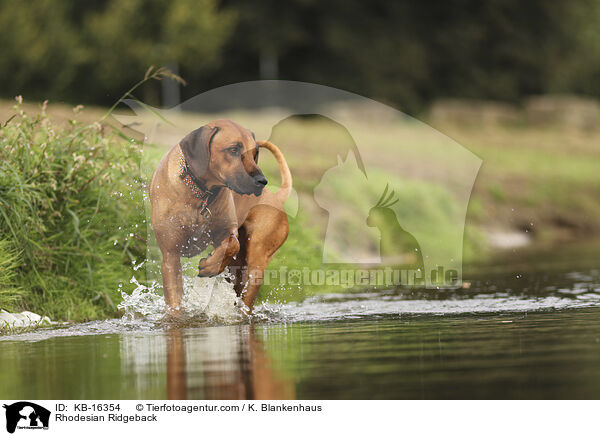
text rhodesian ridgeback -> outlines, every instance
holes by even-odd
[[[203,252],[211,244],[214,250],[199,262],[199,277],[216,276],[229,266],[235,277],[234,289],[251,310],[258,293],[266,267],[274,254],[287,238],[289,227],[283,204],[291,192],[292,178],[284,156],[276,146],[267,141],[256,141],[252,132],[229,120],[216,120],[188,134],[163,157],[151,179],[150,190],[153,229],[163,257],[162,266],[164,297],[170,310],[177,313],[180,309],[183,293],[181,257],[193,257]],[[257,164],[260,146],[271,151],[279,164],[282,180],[282,187],[275,193],[263,189],[268,182]]]

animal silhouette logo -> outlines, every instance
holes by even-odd
[[[256,136],[268,138],[279,146],[286,156],[296,156],[297,161],[290,165],[297,186],[303,186],[300,194],[293,191],[284,208],[289,220],[296,220],[293,229],[310,227],[316,241],[306,248],[322,254],[322,264],[369,268],[383,266],[397,267],[396,257],[402,264],[422,270],[425,288],[452,287],[461,282],[465,218],[473,185],[481,164],[481,159],[445,135],[393,108],[345,91],[310,83],[276,80],[264,80],[233,84],[206,91],[170,109],[153,108],[133,100],[123,101],[133,109],[134,115],[114,114],[128,135],[135,133],[147,143],[172,146],[186,131],[189,117],[181,117],[182,110],[194,117],[194,125],[202,125],[213,119],[215,114],[234,112],[251,118]],[[149,202],[144,202],[148,226],[148,262],[144,263],[150,283],[158,280],[159,250],[152,233]],[[142,153],[142,178],[149,178],[155,167],[151,153]],[[376,204],[386,183],[390,183],[384,201],[392,190],[400,200],[393,204]]]
[[[395,212],[391,207],[399,201],[393,190],[389,190],[389,184],[386,184],[384,191],[376,204],[370,210],[366,222],[368,226],[377,228],[380,233],[380,251],[381,259],[383,264],[401,266],[405,269],[414,271],[410,279],[416,282],[423,282],[424,274],[424,266],[423,257],[420,246],[415,237],[404,229],[401,225]]]
[[[6,428],[9,433],[14,433],[17,428],[22,429],[48,429],[51,412],[43,407],[31,402],[22,401],[8,405],[2,405],[6,410]]]

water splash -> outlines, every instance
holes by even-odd
[[[236,294],[229,274],[223,273],[212,278],[184,277],[184,293],[181,310],[183,318],[193,318],[212,322],[228,324],[241,322],[248,318],[248,309]],[[121,291],[123,300],[117,307],[124,312],[123,320],[129,321],[141,319],[159,322],[165,317],[166,306],[161,291],[162,287],[159,282],[154,282],[149,286],[139,283],[135,276],[129,281],[137,286],[130,294]]]
[[[418,316],[457,316],[478,317],[485,314],[516,313],[594,308],[600,308],[600,272],[596,270],[582,272],[556,273],[550,276],[528,276],[515,281],[502,281],[502,276],[473,282],[469,289],[446,290],[442,291],[389,289],[349,291],[310,296],[302,301],[275,303],[272,298],[256,306],[252,316],[248,315],[235,293],[229,276],[225,274],[212,278],[196,278],[187,274],[184,280],[183,321],[164,322],[166,309],[159,282],[146,286],[133,277],[130,281],[137,286],[130,294],[122,293],[123,300],[119,306],[124,313],[123,318],[53,327],[28,333],[0,336],[0,342],[8,340],[39,341],[50,337],[109,334],[130,334],[155,331],[173,327],[195,327],[263,322],[273,323],[322,322],[345,320],[366,319],[370,320],[395,319]]]
[[[138,319],[148,319],[156,321],[160,320],[164,314],[165,305],[163,297],[159,294],[158,289],[159,285],[157,282],[153,282],[150,287],[144,285],[139,283],[134,275],[129,282],[137,285],[130,295],[121,290],[122,301],[117,307],[124,312],[123,320],[128,321],[132,321]]]
[[[248,317],[248,310],[241,299],[237,296],[233,287],[232,276],[226,272],[211,278],[206,278],[194,277],[184,282],[184,295],[182,307],[184,312],[188,313],[192,316],[203,315],[210,321],[227,324],[240,322],[244,320]]]
[[[412,299],[393,291],[351,292],[340,294],[329,294],[309,297],[300,302],[292,302],[285,304],[264,303],[256,308],[255,316],[261,316],[271,322],[287,323],[306,322],[318,322],[355,319],[400,318],[411,315],[446,316],[527,312],[574,309],[581,308],[600,307],[600,294],[590,293],[571,298],[549,295],[537,297],[516,296],[505,293],[479,294],[467,297],[449,296],[443,299],[431,298]]]

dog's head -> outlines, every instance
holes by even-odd
[[[215,186],[226,186],[239,194],[259,196],[267,182],[265,176],[257,165],[258,157],[258,147],[253,133],[239,125],[229,120],[216,120],[188,134],[180,143],[182,151],[190,169],[197,178],[204,180]]]

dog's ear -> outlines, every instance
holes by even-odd
[[[204,126],[190,133],[180,141],[180,146],[187,164],[195,177],[203,177],[208,169],[210,159],[211,147],[211,143],[214,136],[220,129],[217,127]]]

